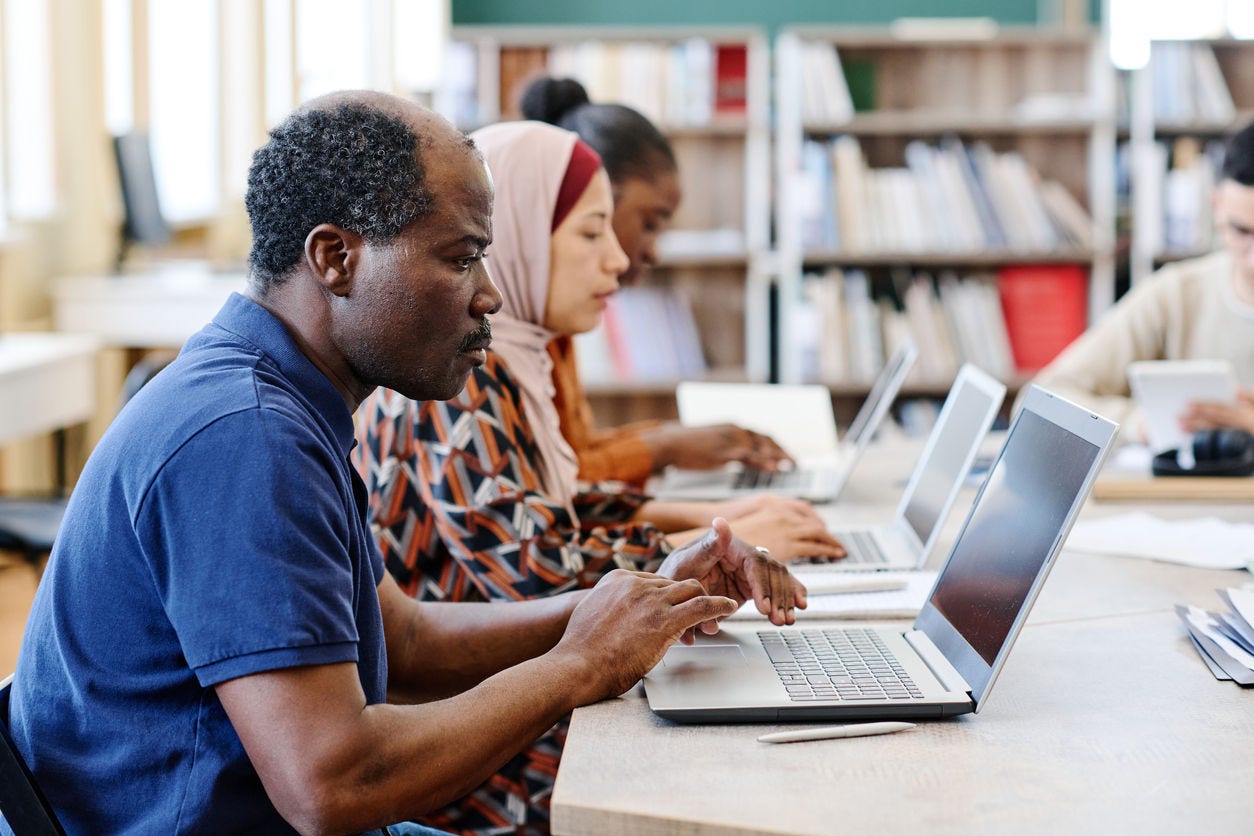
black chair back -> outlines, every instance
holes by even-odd
[[[0,813],[17,836],[64,836],[64,832],[51,808],[13,743],[9,733],[9,704],[13,678],[11,674],[0,683]]]

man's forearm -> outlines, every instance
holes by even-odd
[[[425,702],[461,693],[502,670],[547,653],[561,637],[573,608],[587,592],[577,591],[524,602],[474,603],[415,602],[394,586],[385,591],[386,582],[379,587],[388,649],[389,699],[395,702]]]
[[[359,832],[426,814],[469,792],[574,707],[603,697],[605,685],[586,655],[556,650],[491,676],[472,690],[449,699],[417,705],[367,705],[352,663],[279,669],[218,684],[217,693],[270,797],[282,816],[302,833]]]

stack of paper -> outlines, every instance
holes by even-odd
[[[937,572],[907,570],[893,571],[842,572],[824,571],[816,566],[795,567],[797,575],[810,591],[807,609],[795,611],[798,619],[889,619],[914,618],[927,600],[936,580]],[[739,619],[765,619],[752,601],[748,601],[730,618]]]
[[[1176,610],[1188,630],[1191,641],[1205,663],[1217,679],[1233,681],[1243,686],[1254,686],[1254,593],[1254,589],[1217,589],[1218,594],[1231,609],[1225,612],[1207,611],[1194,606],[1178,605]]]
[[[1067,548],[1075,551],[1143,558],[1213,569],[1241,569],[1254,565],[1254,524],[1229,522],[1212,517],[1168,521],[1144,512],[1132,512],[1119,515],[1084,521],[1075,525],[1067,541]]]

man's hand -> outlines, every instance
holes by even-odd
[[[709,532],[703,537],[672,552],[658,570],[658,574],[678,580],[693,579],[699,581],[710,594],[727,596],[739,604],[753,599],[759,610],[778,626],[795,622],[795,608],[805,608],[807,604],[805,587],[779,562],[733,534],[726,520],[715,517]],[[708,620],[701,623],[701,629],[709,635],[717,632],[717,621]],[[691,635],[684,635],[685,641],[691,641]]]
[[[793,461],[771,437],[731,424],[725,424],[697,427],[686,427],[674,422],[669,422],[642,432],[642,438],[649,447],[657,467],[671,465],[685,469],[713,469],[731,462],[740,462],[751,468],[774,472]]]
[[[1238,394],[1236,403],[1232,404],[1209,402],[1193,402],[1181,417],[1179,422],[1182,429],[1187,432],[1195,432],[1200,430],[1232,428],[1254,433],[1254,393],[1242,389]]]
[[[714,623],[736,611],[739,601],[708,593],[696,579],[676,580],[649,573],[616,570],[604,576],[572,612],[563,636],[551,653],[573,653],[588,661],[589,682],[583,683],[592,690],[580,699],[581,704],[619,695],[631,687],[660,661],[668,648],[682,638],[691,643],[692,630],[698,623]]]

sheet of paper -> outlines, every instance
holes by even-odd
[[[1068,549],[1093,553],[1152,559],[1204,568],[1227,569],[1248,569],[1254,562],[1254,524],[1230,523],[1211,516],[1184,520],[1165,520],[1144,512],[1132,512],[1098,519],[1084,520],[1075,525],[1066,544]]]
[[[1232,681],[1232,677],[1227,674],[1209,655],[1190,631],[1189,636],[1189,640],[1201,659],[1214,676],[1221,681]]]
[[[1254,590],[1243,588],[1230,588],[1217,591],[1220,596],[1247,625],[1254,629]]]
[[[1221,612],[1210,611],[1211,616],[1219,623],[1220,629],[1232,640],[1244,650],[1250,653],[1254,653],[1254,635],[1242,619],[1229,612]]]
[[[1254,674],[1254,655],[1247,652],[1226,636],[1209,613],[1193,606],[1189,606],[1187,616],[1190,629],[1200,640],[1209,639],[1217,645],[1226,655]],[[1232,672],[1228,666],[1224,665],[1225,669]],[[1222,659],[1215,660],[1223,664]]]
[[[873,577],[888,580],[899,580],[905,583],[904,588],[891,591],[863,592],[847,592],[809,596],[807,609],[795,611],[798,619],[830,618],[883,619],[914,618],[928,598],[937,576],[935,571],[903,571],[874,572]],[[841,577],[849,579],[850,573],[806,571],[797,573],[804,583],[817,585],[838,583]],[[746,603],[730,618],[739,619],[766,619],[751,601]]]
[[[1229,655],[1225,647],[1221,647],[1221,641],[1216,641],[1206,623],[1208,616],[1196,607],[1186,606],[1176,606],[1176,612],[1184,622],[1191,638],[1205,653],[1209,660],[1222,669],[1228,678],[1244,686],[1254,685],[1254,672]]]

